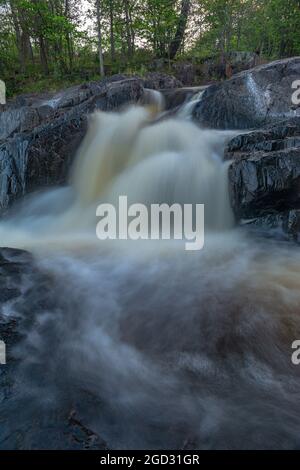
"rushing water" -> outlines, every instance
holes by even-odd
[[[34,253],[40,270],[51,279],[49,295],[54,305],[31,313],[34,319],[18,352],[21,360],[18,376],[20,397],[9,432],[23,432],[27,435],[21,446],[44,445],[60,446],[45,434],[45,421],[55,429],[57,417],[76,408],[84,425],[103,438],[110,448],[299,448],[300,416],[300,368],[291,363],[291,343],[300,337],[300,254],[295,246],[250,238],[235,228],[228,195],[227,166],[222,161],[222,149],[232,133],[203,130],[177,117],[157,122],[145,108],[131,108],[121,114],[98,113],[92,118],[87,136],[80,149],[67,187],[29,197],[0,228],[2,245],[26,248]],[[186,252],[180,242],[100,242],[95,236],[96,220],[95,212],[98,202],[115,202],[120,194],[127,195],[130,202],[205,203],[205,248],[197,252]],[[32,291],[29,298],[34,307],[38,301]]]

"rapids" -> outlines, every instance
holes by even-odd
[[[49,299],[53,299],[53,307],[44,311],[38,306],[38,292],[23,290],[33,309],[24,339],[15,352],[20,359],[17,377],[19,393],[14,402],[14,420],[7,420],[8,434],[17,430],[26,434],[24,446],[31,447],[40,442],[36,435],[52,423],[55,430],[57,417],[76,407],[85,426],[101,437],[111,449],[138,448],[201,449],[300,448],[300,368],[291,363],[291,343],[300,336],[300,255],[297,247],[287,243],[263,240],[246,234],[234,225],[227,187],[227,165],[222,162],[223,147],[234,133],[200,129],[180,116],[158,121],[147,108],[133,107],[121,113],[98,113],[91,117],[90,127],[72,169],[68,186],[28,196],[0,225],[1,245],[24,248],[34,253],[37,267],[50,278]],[[115,202],[119,195],[127,195],[130,202],[155,203],[205,203],[205,246],[200,252],[185,252],[177,241],[100,242],[96,237],[96,207],[99,202]],[[45,439],[48,446],[59,446],[50,433]],[[43,416],[44,428],[35,428],[34,421]],[[23,315],[22,305],[15,308]]]

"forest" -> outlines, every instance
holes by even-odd
[[[213,459],[217,449],[223,467],[227,455],[231,465],[235,454],[250,461],[246,450],[300,450],[300,0],[0,0],[0,463],[15,455],[41,463],[41,458],[54,461],[71,460],[133,467],[145,464],[195,464]]]
[[[262,61],[293,56],[300,54],[300,0],[18,0],[0,0],[0,77],[6,81],[8,96],[23,92],[41,91],[45,89],[53,89],[118,73],[138,74],[142,76],[147,72],[159,68],[170,73],[173,65],[187,62],[198,65],[210,58],[217,63],[226,63],[226,58],[232,51],[256,52]]]

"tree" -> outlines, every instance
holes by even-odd
[[[102,46],[102,40],[101,21],[101,9],[100,0],[96,0],[96,12],[97,24],[98,44],[98,52],[99,58],[100,76],[103,77],[105,76],[104,65],[103,55]]]
[[[188,19],[188,17],[190,6],[190,0],[182,0],[181,6],[181,10],[179,18],[175,35],[170,44],[169,49],[169,57],[170,59],[174,59],[183,41],[184,36]]]
[[[37,80],[42,80],[46,77],[48,82],[77,81],[90,79],[95,76],[119,72],[138,72],[147,70],[148,64],[152,65],[155,58],[164,67],[168,58],[170,63],[183,55],[183,46],[192,61],[214,56],[225,65],[230,51],[257,51],[266,59],[300,55],[300,0],[88,0],[90,8],[86,8],[87,0],[0,0],[0,74],[8,82],[8,94],[31,80],[33,88]]]

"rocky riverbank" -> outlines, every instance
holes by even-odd
[[[20,96],[5,106],[0,107],[0,211],[4,210],[21,196],[39,188],[64,183],[74,155],[86,131],[87,116],[95,110],[116,110],[127,104],[141,102],[145,96],[145,89],[177,88],[183,85],[173,77],[157,73],[152,73],[143,80],[135,77],[129,78],[123,75],[117,75],[99,82],[91,82],[56,93],[49,94]]]
[[[166,121],[147,128],[134,170],[142,163],[150,164],[137,173],[112,173],[110,177],[123,176],[124,186],[151,200],[172,197],[175,180],[177,194],[184,200],[188,184],[198,198],[198,182],[202,181],[213,216],[223,218],[222,209],[228,209],[229,225],[222,224],[217,234],[212,230],[206,238],[206,248],[189,256],[172,246],[167,250],[133,252],[96,243],[92,218],[92,239],[84,230],[98,193],[82,205],[94,175],[97,190],[104,166],[95,168],[94,161],[105,163],[114,152],[123,159],[128,131],[132,126],[127,113],[99,122],[97,147],[92,139],[83,160],[89,166],[78,166],[79,204],[68,207],[68,187],[47,193],[49,197],[36,196],[20,224],[17,217],[3,221],[2,234],[10,246],[28,247],[35,255],[20,250],[0,248],[0,339],[6,342],[7,364],[0,368],[0,448],[5,449],[66,449],[149,448],[193,449],[224,448],[299,448],[299,376],[291,359],[291,343],[300,336],[298,254],[293,244],[253,237],[232,229],[232,215],[227,195],[227,171],[218,158],[212,171],[212,155],[219,153],[230,133],[202,132],[190,123],[178,120],[169,129]],[[229,180],[231,203],[237,222],[277,237],[298,240],[300,225],[299,183],[300,179],[300,120],[297,109],[289,106],[285,96],[297,74],[299,59],[292,59],[252,70],[228,81],[203,89],[184,88],[173,76],[151,75],[147,78],[118,76],[72,88],[59,93],[20,97],[1,109],[1,207],[3,211],[24,194],[41,187],[64,184],[71,162],[85,132],[88,114],[96,109],[111,110],[130,103],[147,102],[150,88],[162,91],[172,115],[184,103],[189,105],[181,111],[193,112],[194,120],[208,127],[242,127],[227,144],[224,157],[229,163]],[[229,98],[238,93],[237,83],[248,83],[248,72],[260,85],[261,99],[269,89],[265,76],[269,75],[278,89],[275,77],[280,68],[282,92],[262,121],[257,122],[255,113],[233,124],[232,116],[224,111],[224,106],[235,106],[238,117],[245,116],[250,97],[232,105]],[[198,166],[198,153],[211,149],[208,165]],[[116,128],[123,139],[118,140],[115,132],[100,132]],[[213,104],[220,107],[218,113],[208,108]],[[191,114],[182,113],[181,119],[192,119]],[[178,153],[173,160],[173,139]],[[221,179],[211,178],[222,169]],[[154,155],[147,155],[147,142]],[[154,192],[147,193],[148,180]],[[124,127],[115,127],[121,118]],[[155,91],[151,97],[161,98]]]
[[[292,58],[259,66],[242,72],[225,81],[207,87],[193,109],[193,119],[203,126],[222,129],[239,129],[244,131],[229,143],[224,157],[232,161],[229,171],[229,180],[232,206],[238,221],[247,221],[250,225],[287,234],[292,239],[298,239],[299,214],[300,148],[300,108],[292,102],[292,83],[300,77],[300,58]],[[155,72],[144,78],[117,75],[99,82],[93,82],[74,87],[54,94],[32,95],[21,96],[0,109],[0,208],[3,212],[13,202],[21,196],[38,188],[64,183],[73,158],[86,130],[87,116],[96,109],[107,110],[118,109],[127,104],[145,101],[146,89],[163,90],[168,109],[177,108],[193,96],[199,89],[183,88],[181,83],[174,77]]]
[[[203,94],[202,100],[193,109],[193,118],[203,126],[222,129],[243,129],[244,131],[230,142],[225,152],[225,158],[232,161],[229,170],[229,181],[232,206],[238,220],[277,236],[284,236],[297,241],[299,237],[300,218],[300,107],[292,102],[292,95],[296,90],[291,86],[300,76],[300,58],[292,58],[263,65],[241,73],[222,83],[208,87]]]

